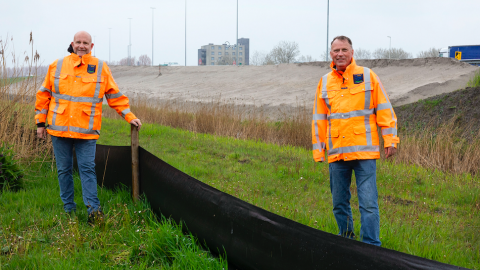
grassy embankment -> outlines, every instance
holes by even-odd
[[[327,164],[314,164],[309,150],[298,147],[273,145],[251,140],[239,140],[232,138],[195,133],[154,124],[145,124],[141,132],[140,141],[141,146],[182,171],[218,189],[270,211],[309,226],[332,233],[337,233],[336,223],[333,217]],[[406,165],[382,160],[378,162],[378,177],[379,201],[381,213],[381,238],[384,247],[451,264],[480,270],[480,248],[479,218],[480,188],[478,176],[467,174],[455,174],[426,169],[415,165]],[[105,119],[102,127],[103,133],[98,143],[112,145],[129,145],[129,128],[123,120]],[[359,213],[356,209],[353,216],[356,223],[355,233],[359,233]],[[353,185],[352,207],[358,209],[355,185]]]

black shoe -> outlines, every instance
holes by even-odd
[[[356,236],[353,231],[347,231],[342,234],[339,233],[338,235],[344,237],[351,239],[356,239]]]
[[[98,224],[99,225],[103,223],[104,219],[104,215],[102,211],[93,211],[93,212],[89,214],[87,222],[89,225],[93,226],[96,224]]]

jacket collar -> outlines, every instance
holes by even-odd
[[[344,76],[341,74],[349,74],[353,72],[353,70],[357,67],[356,62],[354,58],[352,58],[351,63],[347,66],[346,70],[342,73],[336,70],[336,67],[333,61],[331,62],[330,66],[332,70],[333,74],[337,74],[339,76]]]
[[[74,64],[74,66],[80,66],[78,65],[82,64],[84,65],[89,63],[92,57],[91,52],[87,54],[86,54],[81,57],[74,53],[71,53],[71,58]]]

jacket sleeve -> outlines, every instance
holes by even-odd
[[[129,101],[128,97],[121,93],[115,81],[114,80],[110,70],[105,62],[103,66],[103,71],[106,78],[106,83],[105,96],[107,100],[108,105],[112,108],[116,110],[118,114],[122,116],[129,124],[131,120],[138,118],[130,111]]]
[[[52,85],[53,83],[50,79],[52,70],[54,70],[56,66],[56,62],[49,66],[45,79],[42,85],[36,94],[35,111],[35,122],[37,125],[43,123],[45,125],[48,112],[50,102],[51,98]]]
[[[396,147],[400,140],[397,134],[397,118],[394,111],[384,87],[379,78],[372,70],[371,73],[371,77],[373,84],[374,108],[375,106],[377,124],[381,129],[385,148],[390,147]]]
[[[318,85],[316,93],[313,107],[312,128],[313,157],[316,162],[325,161],[326,135],[327,125],[327,116],[328,112],[327,107],[323,98],[321,90],[322,88],[322,78]]]

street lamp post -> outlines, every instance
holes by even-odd
[[[328,50],[329,46],[329,0],[327,2],[327,35],[326,46],[326,50],[325,61],[328,62],[329,48]]]
[[[109,64],[111,64],[111,29],[113,28],[109,28]]]
[[[156,8],[152,7],[151,6],[152,12],[152,67],[154,64],[153,65],[154,60],[154,9]]]
[[[236,33],[236,56],[235,59],[234,57],[235,65],[238,65],[239,61],[238,48],[239,47],[238,40],[238,0],[237,1],[237,16]]]
[[[132,46],[131,41],[131,19],[133,18],[128,18],[129,20],[129,38],[128,55],[128,65],[130,66],[132,65],[131,60],[131,44]]]
[[[185,66],[187,66],[187,0],[185,0]]]
[[[390,39],[389,52],[389,59],[391,59],[391,36],[386,36]]]

